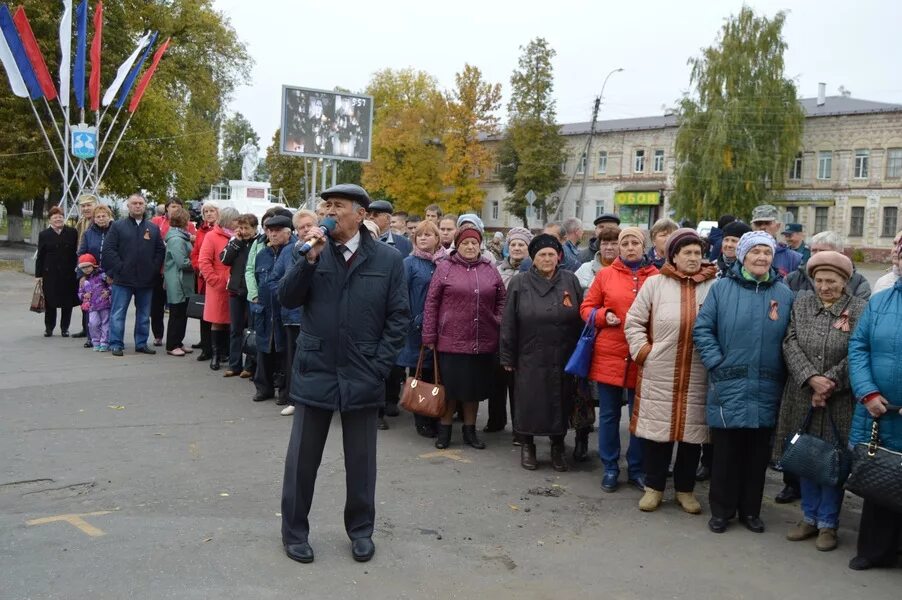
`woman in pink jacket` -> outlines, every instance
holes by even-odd
[[[491,394],[496,353],[499,347],[500,327],[506,293],[500,274],[493,263],[481,256],[482,235],[477,228],[466,227],[458,231],[455,238],[455,249],[450,258],[439,263],[432,278],[425,304],[422,334],[422,344],[438,351],[439,373],[445,387],[447,406],[438,428],[435,446],[440,449],[447,448],[450,443],[453,414],[460,403],[464,422],[462,430],[464,443],[481,450],[486,446],[476,435],[475,425],[479,403]]]
[[[204,237],[198,259],[198,266],[206,286],[203,320],[211,323],[211,356],[210,369],[219,370],[221,361],[228,361],[229,349],[229,326],[230,322],[229,301],[227,286],[230,274],[230,267],[223,264],[221,257],[226,246],[233,234],[232,229],[235,220],[239,215],[237,210],[228,206],[220,210],[218,223]]]

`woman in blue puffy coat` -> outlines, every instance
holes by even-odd
[[[412,253],[403,260],[408,288],[411,316],[411,322],[404,346],[396,362],[400,366],[410,369],[410,374],[414,375],[418,362],[422,340],[422,332],[423,316],[427,292],[438,262],[447,258],[448,253],[441,243],[438,227],[431,221],[421,221],[414,232],[414,247]],[[437,419],[415,415],[415,423],[418,434],[428,438],[436,437]],[[433,382],[434,372],[432,350],[427,349],[424,356],[422,378],[426,381]]]
[[[773,238],[765,232],[750,232],[743,235],[737,248],[737,260],[729,272],[712,287],[697,317],[693,332],[694,343],[708,372],[708,386],[706,416],[714,451],[709,497],[712,515],[708,526],[714,533],[723,533],[734,515],[750,530],[757,533],[765,531],[760,511],[771,440],[786,376],[781,345],[790,320],[793,297],[791,290],[781,282],[773,264],[775,245]]]
[[[902,355],[902,280],[897,280],[894,286],[872,296],[862,315],[850,341],[848,361],[852,390],[859,403],[855,409],[850,436],[850,444],[868,443],[871,439],[873,420],[878,419],[879,445],[895,452],[902,452],[902,411],[888,410],[887,405],[902,406],[902,369],[899,365],[899,359]],[[865,498],[863,503],[856,556],[848,563],[851,569],[864,570],[874,567],[889,567],[897,564],[899,549],[902,545],[902,513],[883,506],[871,499]]]

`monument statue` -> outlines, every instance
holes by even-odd
[[[252,139],[248,138],[246,142],[239,151],[239,155],[242,159],[241,174],[243,181],[253,181],[259,164],[259,150],[254,144]]]

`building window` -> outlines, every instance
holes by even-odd
[[[596,200],[595,205],[595,217],[596,219],[604,213],[604,201],[602,200]]]
[[[585,153],[583,153],[580,158],[577,170],[577,174],[581,174],[585,173],[586,165],[586,160],[587,158]]]
[[[640,173],[644,172],[645,160],[645,150],[635,150],[634,167],[634,173]]]
[[[857,206],[859,207],[851,207],[851,213],[849,235],[851,237],[859,237],[863,236],[865,207]]]
[[[607,170],[607,165],[608,155],[607,151],[599,151],[597,174],[605,174]]]
[[[791,217],[791,223],[799,223],[799,206],[786,206],[786,211]]]
[[[883,215],[881,237],[893,238],[897,230],[897,226],[898,208],[893,206],[887,206],[883,208]]]
[[[818,173],[817,178],[820,180],[827,180],[831,179],[832,171],[832,151],[821,151],[818,155]]]
[[[494,220],[498,220],[499,218],[499,203],[497,200],[492,202],[491,213],[493,221]]]
[[[814,233],[819,233],[828,229],[828,223],[829,207],[815,207]]]
[[[889,149],[887,155],[887,163],[886,178],[898,178],[902,177],[902,149]]]
[[[656,173],[662,173],[664,170],[664,150],[659,149],[654,151],[654,156],[653,171]]]
[[[802,154],[798,153],[794,159],[789,175],[789,180],[800,180],[802,172]]]
[[[864,179],[868,178],[869,168],[869,151],[865,149],[860,149],[855,151],[854,168],[854,178],[859,179]]]

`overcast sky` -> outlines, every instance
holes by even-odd
[[[411,67],[429,72],[447,89],[453,85],[455,73],[467,62],[479,67],[489,81],[503,83],[504,103],[509,99],[509,80],[520,53],[519,47],[538,35],[546,38],[558,54],[554,60],[555,90],[559,122],[589,121],[592,102],[608,72],[621,66],[625,70],[610,77],[600,119],[663,114],[662,105],[671,106],[689,86],[687,59],[714,42],[725,18],[741,10],[741,0],[630,0],[561,0],[541,2],[530,0],[455,0],[440,2],[407,0],[310,2],[289,0],[218,0],[214,2],[229,18],[255,61],[250,81],[236,92],[230,107],[248,117],[266,147],[279,124],[281,86],[285,84],[327,89],[337,86],[363,91],[373,72],[382,69]],[[902,2],[895,0],[764,0],[747,2],[759,13],[771,16],[781,9],[789,9],[784,35],[787,42],[786,75],[796,81],[802,97],[816,96],[818,81],[826,82],[829,96],[842,84],[858,98],[902,103],[902,34]]]

